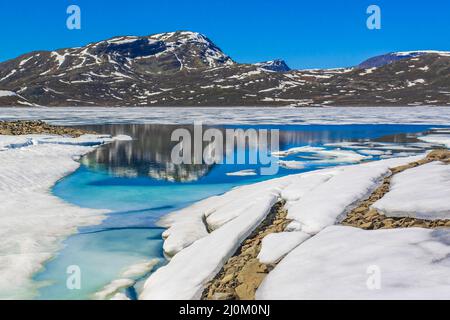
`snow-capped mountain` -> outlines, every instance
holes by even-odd
[[[277,60],[253,64],[236,63],[204,35],[187,30],[146,36],[124,36],[89,44],[84,47],[32,52],[0,64],[0,105],[91,106],[251,106],[278,105],[282,106],[341,105],[450,105],[450,53],[439,51],[420,51],[392,53],[370,59],[355,68],[315,70],[291,70],[283,60]]]

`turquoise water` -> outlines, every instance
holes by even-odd
[[[131,265],[156,258],[160,259],[160,265],[164,264],[161,235],[164,230],[156,225],[160,217],[170,212],[187,206],[199,200],[225,192],[236,186],[285,175],[318,169],[332,164],[315,164],[311,161],[301,170],[281,168],[276,176],[227,176],[226,172],[233,172],[245,169],[257,169],[259,165],[227,165],[174,167],[170,165],[170,146],[167,142],[167,135],[173,128],[168,126],[148,125],[111,125],[87,127],[101,133],[128,134],[136,138],[134,142],[119,142],[102,147],[82,159],[82,166],[75,172],[57,183],[52,191],[55,195],[68,202],[82,207],[102,209],[107,209],[111,211],[101,225],[80,228],[79,232],[65,240],[64,247],[52,260],[47,263],[44,270],[35,276],[35,280],[42,285],[37,299],[89,299],[96,292],[115,279],[121,278],[121,273]],[[371,141],[400,144],[415,143],[414,135],[430,128],[426,126],[388,125],[373,126],[362,125],[348,125],[344,126],[297,126],[269,127],[280,129],[280,149],[283,150],[304,145],[319,146],[333,142],[356,141],[364,142]],[[81,290],[68,290],[66,284],[67,277],[66,268],[71,265],[78,265],[81,270]],[[308,161],[297,156],[292,156],[282,160]]]

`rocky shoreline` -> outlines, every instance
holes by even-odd
[[[52,134],[57,135],[68,136],[76,138],[84,134],[95,134],[92,132],[75,128],[60,126],[50,125],[43,121],[27,121],[19,120],[17,121],[0,121],[0,135],[18,135],[41,134]]]
[[[290,222],[286,217],[287,213],[282,202],[278,202],[265,220],[255,232],[245,240],[234,256],[229,259],[216,277],[207,284],[202,296],[202,300],[254,300],[256,291],[269,272],[275,268],[276,264],[268,265],[259,262],[258,255],[261,249],[262,239],[270,233],[277,233],[285,231],[286,227]],[[450,164],[450,150],[440,149],[430,152],[425,159],[402,166],[391,169],[392,174],[384,178],[381,184],[367,199],[363,200],[352,210],[346,216],[341,225],[350,226],[366,230],[405,228],[417,227],[426,228],[450,228],[450,220],[426,220],[407,217],[388,217],[371,208],[371,205],[381,198],[389,191],[392,178],[397,174],[406,170],[435,161],[440,161],[446,164]]]
[[[287,212],[284,208],[284,202],[280,201],[274,205],[267,217],[261,224],[243,243],[241,247],[233,257],[228,261],[217,275],[207,286],[202,296],[202,300],[253,300],[256,290],[259,286],[267,274],[272,270],[274,266],[262,264],[257,258],[261,248],[262,239],[268,234],[273,233],[282,232],[291,221],[286,218]]]
[[[450,220],[428,220],[405,217],[387,217],[371,207],[371,205],[384,196],[390,190],[391,181],[393,176],[406,170],[435,161],[440,161],[449,164],[450,162],[450,151],[442,149],[444,150],[436,150],[430,153],[427,157],[420,161],[403,166],[391,169],[392,174],[384,179],[380,187],[377,188],[367,199],[362,201],[356,208],[351,211],[341,223],[342,225],[351,226],[367,230],[387,229],[396,228],[405,228],[416,227],[429,228],[450,227]]]

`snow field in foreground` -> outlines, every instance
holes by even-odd
[[[223,265],[234,253],[241,243],[266,217],[273,205],[285,196],[288,218],[293,219],[290,230],[313,235],[333,223],[357,201],[371,192],[385,175],[389,173],[389,168],[420,160],[423,156],[392,159],[357,165],[327,169],[274,179],[233,189],[223,195],[209,198],[166,216],[161,223],[168,228],[163,235],[165,239],[164,250],[173,257],[167,265],[159,269],[148,278],[140,297],[142,299],[199,299],[206,283],[218,273]],[[280,256],[287,253],[288,249],[284,248]],[[307,238],[306,234],[304,239],[297,239],[299,243]]]
[[[434,162],[412,168],[398,174],[393,177],[390,190],[383,198],[374,203],[372,207],[378,210],[387,216],[392,217],[409,217],[432,220],[441,219],[450,219],[450,165],[446,165],[440,162]]]
[[[270,272],[256,292],[256,299],[425,299],[448,299],[450,295],[450,230],[446,229],[435,230],[416,228],[367,231],[351,227],[337,226],[330,226],[292,251]]]

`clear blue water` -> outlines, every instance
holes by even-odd
[[[129,134],[137,140],[130,142],[119,142],[104,146],[82,159],[82,166],[75,172],[57,183],[52,191],[55,195],[68,202],[82,207],[104,209],[112,211],[101,225],[80,228],[79,232],[65,240],[64,247],[45,267],[34,279],[42,285],[39,291],[38,299],[89,299],[97,291],[113,280],[120,278],[121,272],[131,265],[158,257],[164,263],[161,234],[164,230],[156,225],[159,218],[169,212],[182,208],[207,197],[223,193],[236,186],[285,175],[318,169],[329,164],[309,162],[305,168],[298,170],[281,168],[276,176],[227,176],[226,173],[252,168],[258,168],[258,165],[222,165],[208,166],[204,165],[190,166],[175,169],[170,166],[170,146],[167,142],[167,136],[174,128],[170,126],[146,125],[105,125],[85,127],[102,133],[117,134]],[[283,150],[304,145],[321,146],[326,143],[349,141],[375,141],[400,144],[415,143],[414,135],[428,130],[430,126],[392,125],[362,125],[318,126],[265,126],[264,128],[280,128],[280,149]],[[66,270],[69,265],[78,265],[81,269],[81,290],[68,290],[66,286],[67,275]],[[301,160],[297,155],[283,160]]]

